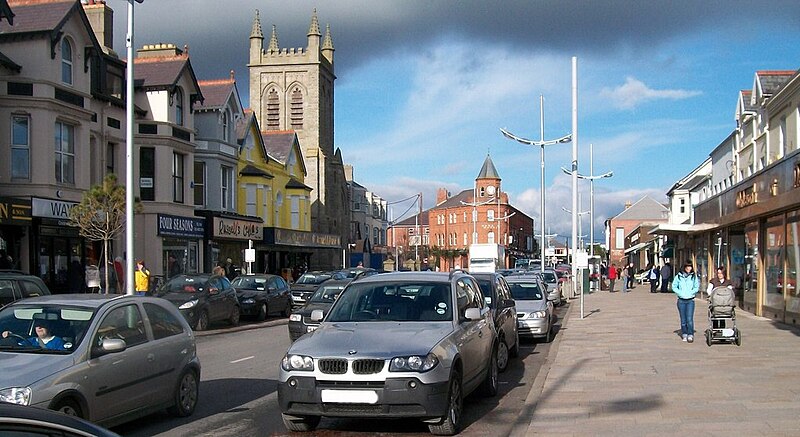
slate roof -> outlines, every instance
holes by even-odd
[[[775,94],[797,71],[791,70],[779,70],[775,71],[771,70],[756,71],[763,95],[767,96]]]
[[[222,79],[220,80],[204,80],[198,82],[204,99],[204,101],[195,105],[195,110],[204,110],[221,109],[225,107],[232,93],[234,93],[235,84],[235,80],[231,79]]]
[[[243,116],[237,122],[235,128],[235,132],[237,141],[240,145],[243,144],[249,132],[249,127],[255,116],[252,110],[246,108],[243,112]]]
[[[262,131],[265,147],[268,154],[276,159],[283,164],[285,164],[293,146],[295,135],[295,131]]]
[[[9,0],[8,5],[14,10],[14,22],[13,26],[6,22],[0,22],[0,35],[6,35],[43,32],[50,32],[61,27],[66,20],[71,10],[81,4],[74,0]]]
[[[285,188],[290,189],[303,189],[308,191],[312,191],[313,189],[296,179],[292,178],[290,178],[290,179],[285,186]]]
[[[473,189],[466,189],[453,196],[452,196],[442,203],[430,209],[435,210],[447,208],[457,206],[463,206],[460,202],[471,202],[473,197]]]
[[[138,58],[134,59],[134,67],[135,85],[138,87],[148,88],[171,87],[176,85],[182,72],[188,65],[189,59],[187,55],[179,55],[175,56],[165,56]]]
[[[476,179],[501,179],[493,162],[488,154]]]
[[[669,210],[662,204],[648,196],[645,196],[614,217],[613,220],[666,220]]]
[[[752,96],[752,90],[740,90],[743,109],[743,111],[748,112],[754,112],[756,109],[751,100]]]
[[[264,177],[268,179],[273,179],[274,177],[273,175],[251,164],[249,164],[242,168],[242,169],[239,173],[240,176],[249,176]]]

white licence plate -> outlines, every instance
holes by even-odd
[[[307,328],[307,332],[311,332],[315,331],[318,327],[319,326],[308,326]]]
[[[343,390],[325,389],[321,391],[321,399],[323,403],[345,403],[368,404],[376,404],[378,401],[378,396],[377,392],[369,390]]]

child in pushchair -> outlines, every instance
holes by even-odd
[[[734,342],[737,346],[741,346],[741,334],[736,325],[735,306],[735,296],[733,287],[729,284],[714,287],[710,290],[708,299],[709,305],[708,313],[709,325],[705,332],[707,345],[711,346],[713,342]]]

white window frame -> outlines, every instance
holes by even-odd
[[[185,155],[177,152],[173,152],[172,178],[173,196],[173,202],[180,203],[185,203],[185,188],[184,184],[185,178]]]
[[[75,136],[76,126],[66,123],[60,121],[56,121],[55,126],[56,132],[55,139],[60,140],[59,143],[54,145],[55,153],[55,165],[60,167],[60,177],[55,173],[57,183],[68,184],[74,184],[75,180],[75,145],[76,141]],[[64,131],[69,132],[69,140],[67,142],[67,150],[64,149]],[[71,178],[65,178],[65,168],[71,168]]]
[[[18,180],[30,180],[30,175],[30,115],[12,115],[11,120],[11,178]],[[16,132],[17,121],[24,121],[24,142],[18,142]],[[16,160],[15,155],[24,154],[25,165],[19,167],[15,166]]]
[[[205,162],[201,161],[195,161],[193,171],[193,200],[195,206],[205,206],[207,201],[206,185],[207,175],[207,166]],[[199,181],[196,179],[197,173],[196,169],[198,164],[202,166],[201,176],[203,180]],[[200,203],[197,202],[197,198],[196,193],[199,188],[201,195]]]
[[[624,249],[625,241],[625,232],[623,227],[616,227],[615,230],[615,241],[614,248],[617,249]]]
[[[291,219],[291,225],[292,229],[297,230],[300,228],[300,200],[299,196],[291,196],[290,201],[291,213],[290,211]]]
[[[73,65],[74,49],[72,44],[66,36],[61,42],[61,82],[70,86],[74,84],[74,70]],[[67,50],[69,53],[65,53]]]
[[[230,208],[232,204],[231,193],[232,182],[231,180],[232,172],[232,168],[225,166],[221,166],[220,173],[221,178],[220,181],[220,202],[221,209],[226,210]]]
[[[256,184],[245,184],[246,208],[246,214],[252,216],[256,216],[257,214],[256,197],[257,199],[257,188]]]

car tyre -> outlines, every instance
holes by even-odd
[[[76,401],[71,398],[67,398],[59,401],[52,409],[67,415],[76,417],[80,418],[84,418],[83,412],[80,406]]]
[[[495,397],[498,391],[498,379],[499,370],[497,365],[498,361],[498,348],[494,347],[492,353],[492,354],[486,374],[485,378],[481,384],[480,389],[481,393],[486,397]]]
[[[519,355],[520,340],[518,330],[515,330],[515,340],[514,344],[509,350],[509,355],[510,357],[517,358]]]
[[[200,312],[198,319],[195,326],[195,330],[200,331],[204,331],[208,329],[209,323],[209,317],[207,311],[206,312],[205,310]]]
[[[263,321],[267,318],[268,312],[268,308],[266,303],[262,303],[259,308],[259,312],[257,316],[257,320],[259,321]]]
[[[553,341],[554,337],[554,331],[552,323],[549,326],[548,331],[543,340],[544,340],[545,343],[550,343]]]
[[[187,370],[182,373],[175,391],[175,404],[168,409],[169,413],[177,417],[186,417],[192,415],[196,407],[199,396],[199,386],[197,374],[192,370]]]
[[[236,305],[232,311],[228,321],[231,326],[238,326],[240,321],[240,309],[238,305]]]
[[[500,373],[504,372],[507,368],[509,361],[509,349],[507,344],[505,338],[504,338],[499,341],[498,345],[497,356],[497,368]]]
[[[428,424],[429,432],[434,435],[454,435],[458,433],[460,429],[460,425],[463,408],[463,394],[461,388],[461,378],[459,373],[454,372],[451,377],[450,387],[448,395],[448,408],[445,416],[439,424]]]
[[[282,420],[284,425],[289,431],[296,432],[308,432],[316,429],[320,421],[320,416],[297,416],[282,414]]]
[[[282,316],[287,318],[290,316],[292,307],[290,302],[288,303],[287,303],[282,313],[281,312]]]

